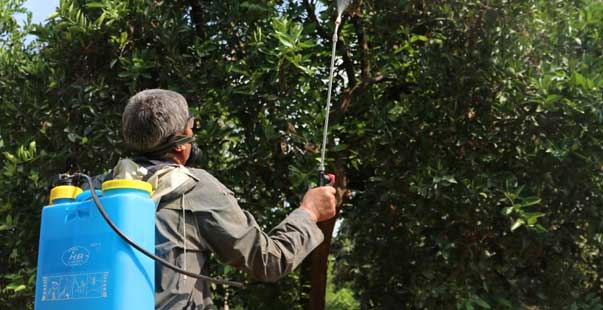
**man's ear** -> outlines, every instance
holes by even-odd
[[[173,152],[177,153],[181,153],[185,151],[186,147],[185,148],[185,144],[183,144],[176,146],[173,150]]]

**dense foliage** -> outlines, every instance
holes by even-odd
[[[337,173],[342,197],[342,224],[334,248],[334,278],[342,291],[329,290],[330,309],[358,307],[350,291],[363,309],[603,309],[602,253],[603,247],[603,161],[602,60],[603,4],[593,0],[456,1],[388,0],[356,0],[345,15],[339,42],[328,168]],[[203,166],[236,191],[242,206],[252,211],[265,228],[273,226],[295,207],[316,173],[334,6],[331,1],[250,1],[64,0],[45,24],[17,23],[14,14],[25,13],[19,0],[0,1],[0,150],[3,154],[0,181],[0,304],[16,309],[32,306],[40,207],[45,204],[51,175],[71,171],[102,172],[127,154],[120,137],[120,115],[127,98],[141,89],[157,87],[168,88],[184,94],[199,122],[196,135],[205,153]],[[303,278],[297,272],[275,285],[255,284],[243,290],[217,288],[216,302],[237,309],[302,309],[306,291]],[[243,275],[217,264],[214,272],[239,279]]]

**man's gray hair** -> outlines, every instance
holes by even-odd
[[[171,136],[181,134],[186,126],[189,115],[187,102],[183,96],[173,91],[158,89],[150,89],[139,92],[130,98],[124,110],[122,117],[122,125],[124,141],[132,151],[140,153],[145,153],[162,144]]]

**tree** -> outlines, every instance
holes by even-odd
[[[460,309],[489,308],[572,309],[601,307],[600,264],[597,259],[601,249],[600,175],[599,164],[601,82],[598,39],[601,5],[595,2],[537,1],[506,2],[502,1],[443,2],[439,5],[426,7],[419,2],[401,5],[383,4],[386,11],[364,16],[365,23],[378,30],[380,24],[399,31],[387,33],[372,32],[373,63],[384,62],[378,73],[394,67],[398,77],[394,83],[372,88],[351,106],[354,119],[341,126],[343,143],[353,145],[342,158],[359,158],[358,168],[348,167],[349,188],[355,189],[341,234],[349,244],[341,255],[337,276],[351,282],[364,308],[449,308],[453,305]]]

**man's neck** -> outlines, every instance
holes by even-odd
[[[183,165],[186,163],[186,159],[182,158],[181,154],[178,153],[176,154],[171,153],[166,157],[165,161],[171,162],[178,165]]]

